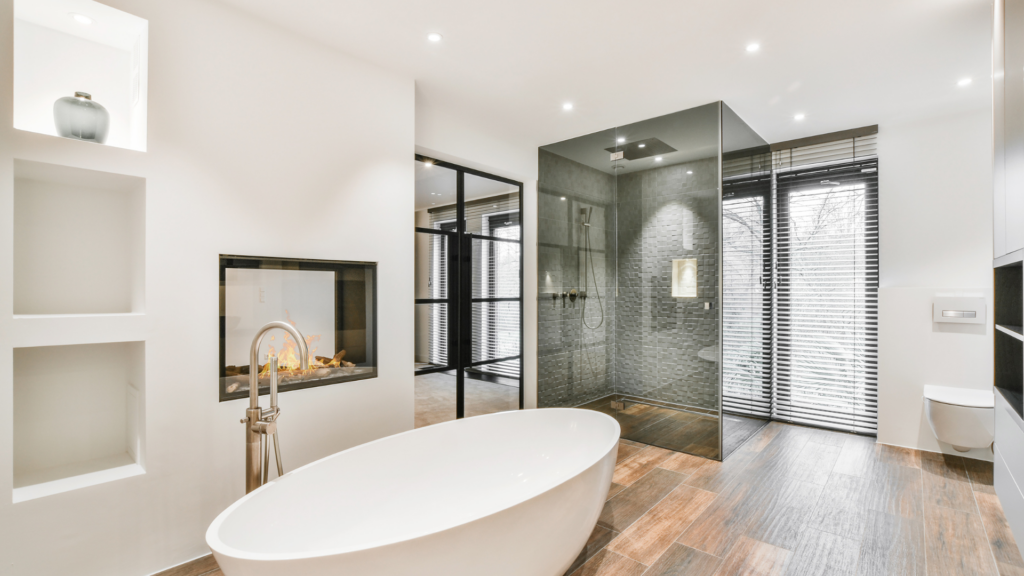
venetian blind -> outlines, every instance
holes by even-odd
[[[863,159],[849,144],[820,145],[815,153],[782,152],[776,166],[776,222],[773,324],[773,419],[867,434],[877,433],[878,205],[878,163],[872,152]]]
[[[417,304],[417,306],[429,306],[428,327],[428,346],[429,362],[436,366],[449,366],[448,348],[449,344],[449,328],[448,303]],[[448,299],[448,293],[450,236],[432,234],[428,236],[431,255],[430,264],[431,268],[430,299]],[[435,219],[432,223],[432,227],[439,230],[452,231],[456,228],[454,222],[439,222]]]
[[[473,238],[472,243],[474,265],[478,267],[480,274],[474,274],[472,313],[474,344],[472,352],[472,362],[481,371],[519,379],[520,371],[520,271],[521,245],[517,242],[508,242]],[[518,210],[504,214],[488,216],[484,222],[483,235],[517,241],[521,239],[521,228]]]
[[[771,357],[771,295],[771,200],[772,182],[770,173],[761,176],[726,180],[723,184],[723,305],[723,409],[727,412],[765,418],[771,417],[772,408]]]

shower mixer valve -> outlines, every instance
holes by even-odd
[[[580,293],[575,289],[571,289],[568,293],[568,297],[570,301],[572,308],[575,308],[575,302],[579,296]]]

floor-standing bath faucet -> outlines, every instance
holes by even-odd
[[[278,329],[287,331],[296,341],[300,358],[300,369],[307,370],[309,366],[307,343],[301,333],[294,327],[286,322],[276,321],[267,324],[260,329],[254,338],[250,352],[249,385],[250,405],[242,422],[247,425],[246,436],[246,493],[252,492],[267,481],[269,469],[269,441],[272,434],[279,477],[283,473],[283,469],[278,437],[276,421],[280,413],[277,400],[278,388],[278,375],[277,356],[272,356],[268,359],[270,382],[270,408],[266,410],[260,409],[258,397],[258,383],[260,367],[258,361],[259,350],[264,335],[271,330]],[[262,460],[260,454],[261,443],[263,448]]]

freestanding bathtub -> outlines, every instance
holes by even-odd
[[[561,576],[580,552],[597,521],[611,483],[620,429],[615,419],[595,411],[571,409],[542,409],[492,414],[435,425],[377,440],[333,455],[299,468],[243,497],[221,513],[207,530],[207,542],[226,576]]]

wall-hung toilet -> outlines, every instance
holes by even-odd
[[[979,390],[930,385],[925,385],[924,390],[925,411],[930,427],[938,440],[952,445],[956,451],[965,452],[972,448],[987,448],[992,444],[994,428],[994,393],[990,390]]]

